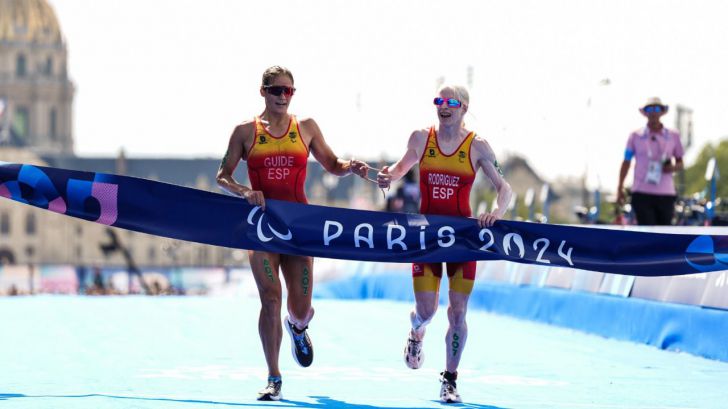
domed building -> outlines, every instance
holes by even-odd
[[[40,154],[73,153],[72,122],[72,108],[74,87],[67,74],[67,47],[54,11],[46,0],[0,0],[0,146],[24,147]]]

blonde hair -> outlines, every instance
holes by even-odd
[[[461,102],[466,105],[469,105],[469,93],[466,87],[461,85],[445,84],[440,86],[438,90],[438,94],[444,90],[448,90],[453,91]]]

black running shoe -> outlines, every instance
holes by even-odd
[[[269,376],[267,386],[262,390],[258,392],[257,400],[262,401],[278,401],[282,399],[281,386],[282,388],[282,381],[279,376],[277,379]]]
[[[300,366],[305,367],[310,366],[313,360],[313,347],[310,339],[307,333],[307,327],[299,331],[289,320],[287,315],[285,318],[285,326],[291,338],[291,348],[294,359]]]
[[[441,387],[440,396],[441,402],[446,403],[461,403],[462,400],[457,390],[456,381],[457,373],[450,373],[445,371],[440,374]]]

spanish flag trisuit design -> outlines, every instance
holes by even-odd
[[[425,149],[419,163],[421,200],[420,213],[425,214],[450,215],[470,217],[472,214],[469,202],[470,191],[475,178],[475,170],[472,165],[470,155],[471,146],[475,133],[469,133],[457,149],[450,154],[446,154],[441,151],[437,142],[437,134],[433,125],[430,129]],[[446,263],[446,269],[449,279],[449,290],[470,295],[473,287],[477,265],[475,261],[468,262]],[[442,263],[415,263],[412,267],[412,272],[415,292],[438,292],[443,271]]]
[[[291,115],[288,128],[283,135],[275,136],[268,132],[259,117],[255,116],[255,140],[248,154],[247,161],[249,178],[253,189],[262,191],[266,198],[303,203],[307,203],[304,188],[309,150],[302,139],[296,116]]]
[[[454,152],[447,155],[440,150],[437,140],[437,134],[433,125],[430,129],[425,149],[420,159],[419,166],[421,201],[420,212],[424,214],[453,215],[468,217],[472,215],[470,205],[470,191],[475,178],[475,171],[471,163],[470,154],[471,145],[475,134],[471,132]]]

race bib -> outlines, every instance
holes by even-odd
[[[651,184],[659,184],[662,176],[663,163],[659,161],[650,160],[648,164],[648,168],[645,179],[645,182]]]

